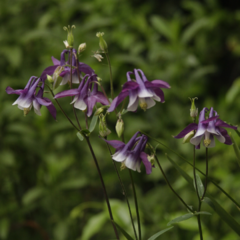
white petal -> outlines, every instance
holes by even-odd
[[[16,100],[13,105],[18,104],[18,106],[20,109],[29,108],[32,104],[32,102],[30,98],[19,98],[18,100],[17,98],[17,102]]]
[[[116,153],[112,155],[112,159],[118,162],[121,162],[125,160],[127,156],[127,154],[122,151],[120,151],[116,152]]]
[[[40,104],[35,100],[33,102],[34,111],[37,115],[41,116],[40,108]]]
[[[124,163],[126,167],[135,171],[136,171],[137,165],[137,160],[136,162],[131,154],[126,158],[126,159]]]
[[[74,103],[74,107],[78,109],[83,111],[84,110],[88,107],[87,106],[85,102],[84,103],[83,99],[79,99]]]
[[[195,137],[193,137],[190,141],[190,143],[196,146],[199,145],[199,144],[201,141],[203,137],[203,135]]]
[[[137,98],[134,104],[132,104],[129,108],[129,104],[127,110],[129,111],[133,111],[133,112],[137,110],[138,106],[138,100]]]
[[[152,107],[156,104],[155,101],[151,98],[145,98],[145,100],[147,104],[147,109],[148,109]]]
[[[59,84],[62,85],[68,84],[67,83],[70,79],[70,74],[68,73],[66,73],[62,79],[62,82]]]
[[[134,91],[130,91],[129,96],[129,101],[128,108],[130,108],[136,101],[138,97],[138,95],[136,91],[132,92]]]
[[[153,99],[159,102],[161,101],[161,98],[154,93],[152,94],[154,94]]]
[[[149,90],[144,87],[145,88],[140,88],[138,93],[138,97],[143,98],[149,97],[153,97],[155,95],[152,93],[153,92]]]
[[[76,102],[78,98],[78,95],[76,95],[73,100],[70,104],[72,104]]]
[[[77,75],[73,74],[72,79],[72,83],[77,84],[79,83],[79,79]]]

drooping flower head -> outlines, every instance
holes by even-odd
[[[160,102],[164,102],[164,94],[161,88],[170,88],[170,86],[167,82],[160,80],[154,80],[150,82],[147,79],[142,70],[138,69],[134,69],[134,71],[132,72],[127,72],[127,81],[123,86],[121,93],[113,100],[108,112],[112,112],[128,95],[129,97],[129,103],[127,109],[129,111],[136,111],[139,104],[142,109],[145,110],[154,106],[156,101]],[[135,79],[131,79],[130,75],[135,74]],[[141,74],[141,78],[140,76],[139,74]]]
[[[87,115],[89,118],[92,114],[93,108],[97,102],[99,102],[104,105],[108,105],[109,103],[107,99],[102,92],[98,91],[98,87],[97,83],[96,74],[91,75],[87,74],[86,74],[79,85],[80,86],[76,89],[72,89],[63,91],[55,95],[55,98],[61,98],[69,96],[74,96],[74,100],[70,103],[75,105],[73,106],[78,109],[83,111],[87,109]]]
[[[147,141],[147,136],[143,135],[139,137],[138,136],[140,132],[136,132],[132,138],[131,138],[127,144],[124,143],[118,140],[103,140],[105,141],[116,149],[116,152],[112,155],[112,159],[118,162],[122,162],[127,168],[140,172],[141,170],[140,171],[141,162],[144,164],[146,171],[147,174],[150,174],[152,171],[152,166],[147,157],[148,156],[144,151]]]
[[[203,145],[208,148],[211,148],[215,146],[215,141],[214,136],[222,143],[229,145],[233,144],[232,143],[231,139],[227,132],[224,128],[238,129],[236,127],[229,125],[220,119],[216,111],[211,107],[208,119],[205,119],[205,114],[209,111],[206,107],[200,112],[199,119],[199,124],[193,123],[189,125],[174,138],[182,138],[186,136],[188,134],[193,131],[196,131],[194,135],[190,140],[190,144],[191,143],[196,146],[197,150],[198,149],[200,148],[200,144],[203,138]]]
[[[17,100],[13,103],[13,106],[17,104],[19,109],[23,110],[25,116],[31,109],[33,105],[34,109],[34,110],[36,114],[41,115],[40,110],[41,105],[43,105],[47,107],[54,119],[56,119],[56,110],[54,106],[51,101],[47,98],[43,97],[44,86],[43,82],[37,94],[37,90],[36,90],[41,79],[34,76],[32,76],[29,80],[27,84],[24,89],[17,90],[13,90],[11,87],[7,87],[5,91],[9,94],[15,94],[20,95]]]
[[[60,61],[53,57],[52,58],[52,59],[54,66],[47,67],[43,72],[40,78],[41,78],[43,82],[47,77],[46,75],[52,75],[55,71],[57,69],[61,68],[61,70],[59,76],[62,77],[62,81],[59,85],[64,85],[68,82],[70,82],[70,70],[71,72],[70,63],[70,50],[63,50],[61,54]],[[72,83],[79,83],[79,80],[77,68],[79,69],[80,78],[82,73],[91,75],[94,74],[94,70],[89,66],[86,64],[77,61],[75,55],[76,57],[77,51],[74,49],[71,50],[73,51],[72,58]],[[65,55],[68,54],[68,58],[67,62],[65,59]]]

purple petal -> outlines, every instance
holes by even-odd
[[[144,83],[147,88],[171,88],[169,84],[167,82],[160,80],[154,80],[150,82],[149,81],[145,82]]]
[[[139,71],[142,76],[143,83],[144,82],[148,82],[148,81],[145,75],[141,69],[136,69],[138,70],[135,69],[133,70],[136,70],[138,73]]]
[[[118,150],[124,147],[126,145],[124,143],[118,140],[107,140],[103,139],[103,140],[113,147],[117,150]]]
[[[28,92],[28,89],[24,88],[26,89],[23,89],[15,90],[8,86],[6,89],[6,92],[9,94],[18,94],[16,95],[25,94]]]
[[[70,96],[74,96],[78,94],[79,94],[79,90],[77,89],[69,89],[71,90],[66,90],[56,94],[54,98],[57,99],[55,98],[60,98]]]
[[[39,98],[37,97],[35,98],[40,105],[49,106],[53,103],[48,99],[46,98]]]
[[[58,65],[54,65],[54,66],[47,67],[42,73],[40,77],[43,82],[47,77],[46,75],[49,74],[47,75],[52,75],[57,67],[58,67]]]
[[[231,139],[227,132],[228,131],[222,128],[219,128],[219,130],[223,136],[224,136],[225,140],[224,144],[228,145],[232,145],[233,144]]]
[[[94,70],[89,66],[88,65],[81,62],[79,62],[79,70],[84,73],[87,74],[91,75],[94,74]]]
[[[165,102],[164,95],[163,91],[159,88],[160,89],[155,89],[153,90],[156,95],[160,98],[160,102],[164,103]],[[155,100],[157,100],[156,98]]]
[[[133,90],[139,87],[138,83],[131,81],[126,82],[123,86],[122,89],[122,91],[124,91]]]
[[[60,65],[60,61],[55,58],[52,56],[51,58],[54,65],[58,65],[59,66]]]
[[[90,117],[91,116],[93,111],[93,107],[94,107],[97,101],[95,97],[93,95],[92,97],[88,97],[86,101],[87,101],[87,116]]]
[[[129,71],[126,73],[127,79],[127,81],[132,81],[130,75],[131,74],[133,74],[133,72]]]
[[[135,104],[138,97],[138,90],[131,90],[133,91],[129,91],[129,100],[128,109],[129,109]]]
[[[109,103],[109,101],[108,100],[102,92],[98,91],[98,92],[93,95],[93,96],[96,100],[96,101],[101,103],[103,105],[108,105]]]
[[[200,122],[203,123],[205,124],[215,120],[218,118],[219,118],[219,116],[215,116],[210,118],[209,118],[203,121]]]
[[[190,124],[176,136],[173,137],[178,139],[181,138],[182,138],[187,134],[192,131],[197,129],[198,125],[196,123],[192,123]]]
[[[236,130],[237,130],[237,127],[233,126],[230,125],[226,123],[220,119],[217,119],[216,124],[215,122],[215,126],[222,127],[230,128]]]
[[[147,154],[145,152],[141,152],[140,154],[140,158],[141,158],[146,170],[146,174],[150,174],[152,171],[152,166],[150,162],[148,161]]]
[[[110,107],[107,112],[111,112],[114,111],[117,106],[129,95],[129,92],[127,91],[125,92],[121,92],[112,102]]]

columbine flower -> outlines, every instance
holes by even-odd
[[[43,82],[47,77],[46,74],[50,75],[54,74],[55,70],[60,67],[63,67],[63,69],[60,73],[59,76],[62,77],[62,81],[60,84],[60,85],[64,85],[68,82],[70,82],[70,69],[71,71],[70,64],[70,59],[69,57],[67,62],[65,59],[65,54],[69,54],[70,57],[70,50],[63,50],[61,54],[61,56],[60,61],[53,57],[52,58],[52,59],[54,66],[47,67],[43,72],[40,78],[41,78]],[[72,83],[79,83],[79,79],[77,70],[77,66],[79,69],[79,73],[83,72],[83,73],[91,75],[92,74],[94,74],[94,72],[92,68],[86,64],[82,63],[77,61],[75,56],[77,53],[75,49],[72,49],[73,52],[72,57]]]
[[[147,137],[144,135],[137,137],[140,132],[136,132],[134,135],[127,144],[117,140],[105,140],[105,141],[116,149],[116,152],[112,155],[112,159],[118,162],[122,162],[127,168],[140,172],[141,161],[144,165],[146,170],[146,173],[149,174],[152,172],[152,168],[151,164],[148,160],[148,156],[144,151],[147,141]]]
[[[214,136],[221,142],[228,145],[231,145],[232,143],[231,139],[227,132],[223,127],[235,129],[236,131],[237,127],[231,126],[221,120],[218,115],[216,111],[212,108],[210,109],[209,118],[205,120],[205,114],[208,110],[209,111],[206,107],[200,112],[199,119],[199,124],[193,123],[189,125],[174,138],[180,138],[184,137],[192,131],[196,131],[195,135],[190,139],[190,143],[194,144],[199,150],[201,141],[203,138],[203,145],[208,148],[211,148],[215,146],[215,143]]]
[[[129,96],[129,103],[127,109],[129,111],[136,111],[139,104],[142,109],[145,110],[154,106],[155,104],[155,100],[159,102],[164,102],[164,94],[161,88],[170,88],[169,84],[167,82],[160,80],[154,80],[150,82],[147,79],[142,70],[138,69],[134,69],[134,72],[127,72],[127,81],[123,86],[121,93],[113,100],[108,112],[112,112],[124,99],[125,97]],[[130,74],[134,74],[136,79],[137,80],[134,80],[130,78]],[[141,78],[139,74],[139,72],[141,74]]]
[[[96,76],[95,74],[90,76],[91,75],[86,74],[82,80],[78,88],[76,89],[72,89],[61,92],[55,95],[55,98],[60,98],[68,96],[75,96],[71,104],[74,104],[74,107],[78,109],[83,111],[87,109],[87,115],[89,118],[92,114],[93,108],[97,102],[99,102],[104,105],[108,105],[108,101],[107,99],[102,92],[98,91],[98,86],[96,82]],[[91,90],[92,82],[89,81],[91,80],[94,82],[92,92]]]
[[[36,89],[41,79],[33,76],[29,80],[27,84],[23,90],[14,90],[10,87],[6,87],[6,92],[9,94],[15,94],[20,95],[16,101],[12,104],[14,105],[18,104],[18,108],[24,111],[24,116],[25,114],[26,116],[31,109],[33,105],[34,109],[34,110],[36,114],[41,115],[40,110],[41,105],[43,105],[47,107],[54,119],[56,119],[56,110],[54,106],[51,101],[47,98],[43,98],[44,82],[42,85],[39,90],[37,94],[36,93]]]

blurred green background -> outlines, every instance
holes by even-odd
[[[149,80],[160,79],[166,81],[171,85],[171,89],[164,89],[166,103],[162,104],[158,103],[145,113],[139,109],[136,114],[131,112],[123,116],[125,123],[125,137],[127,141],[140,128],[180,153],[192,162],[192,147],[172,138],[191,122],[189,115],[190,103],[188,97],[198,97],[197,106],[200,112],[203,107],[214,107],[222,120],[236,124],[240,122],[239,110],[240,90],[240,2],[233,0],[180,0],[159,1],[155,0],[67,0],[0,0],[0,66],[1,70],[0,93],[0,239],[17,240],[43,239],[62,240],[114,239],[114,233],[108,215],[102,190],[95,165],[85,142],[80,142],[71,126],[58,110],[56,122],[45,108],[41,108],[42,116],[37,116],[32,110],[25,118],[17,106],[11,106],[18,95],[7,95],[5,91],[7,86],[21,90],[31,76],[40,76],[43,69],[52,64],[51,56],[60,59],[60,53],[64,48],[63,41],[67,38],[62,26],[74,24],[75,48],[82,42],[87,42],[87,50],[82,54],[81,61],[91,66],[102,80],[105,88],[109,93],[109,72],[106,59],[100,63],[90,55],[99,48],[96,32],[105,32],[104,38],[108,43],[114,78],[115,94],[119,93],[122,85],[126,80],[126,72],[138,68],[142,69]],[[157,166],[151,175],[146,175],[143,168],[141,173],[133,172],[138,195],[144,239],[165,228],[170,220],[188,212],[166,185]],[[108,152],[96,129],[91,139],[102,170],[116,221],[126,230],[133,235],[124,198]],[[239,187],[240,179],[239,168],[232,147],[217,142],[215,148],[209,150],[210,175],[230,194],[240,202]],[[212,216],[202,216],[204,240],[235,240],[240,238],[204,203],[202,209],[211,212]],[[159,147],[157,153],[169,179],[178,193],[185,199],[188,204],[197,207],[196,193],[191,191],[184,180],[165,157],[167,150]],[[196,219],[192,218],[175,226],[172,230],[158,238],[176,240],[199,239]],[[240,223],[239,210],[210,183],[208,189],[209,193]],[[127,171],[122,171],[121,176],[126,186],[133,207],[133,203],[130,180]],[[197,151],[197,166],[205,172],[204,148]],[[116,119],[112,114],[108,119],[109,128],[113,131],[108,139],[116,139],[114,128]],[[192,169],[173,154],[168,154],[176,161],[192,176]],[[71,117],[70,98],[60,101]],[[82,126],[84,124],[84,116],[80,113]],[[240,143],[238,136],[233,132],[236,141]],[[152,145],[158,144],[150,139]]]

